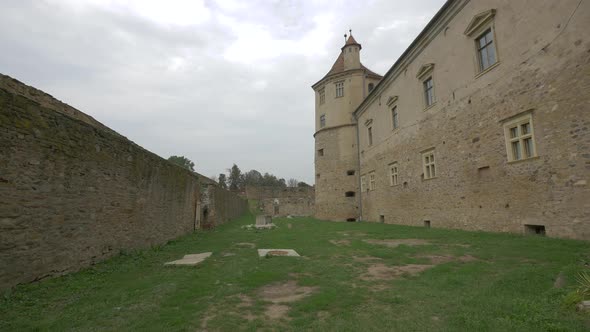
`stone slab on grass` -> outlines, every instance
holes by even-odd
[[[268,215],[257,215],[256,218],[256,226],[262,226],[272,224],[272,217]]]
[[[262,225],[255,225],[255,228],[260,229],[271,229],[276,227],[276,225],[272,223],[268,224]]]
[[[260,257],[273,256],[281,256],[296,257],[300,257],[300,256],[295,250],[291,249],[258,249],[258,253]]]
[[[182,259],[169,262],[167,262],[163,265],[185,265],[192,266],[196,265],[200,263],[212,255],[212,252],[204,252],[206,253],[193,254],[189,254],[185,255]]]

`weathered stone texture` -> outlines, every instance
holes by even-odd
[[[319,131],[315,134],[316,155],[315,160],[316,182],[316,206],[315,217],[320,219],[337,221],[356,220],[359,214],[358,207],[358,158],[356,152],[356,128],[352,126],[330,128]],[[317,149],[324,149],[323,156],[317,154]],[[347,196],[346,192],[353,192],[354,196]]]
[[[73,109],[32,88],[14,85],[16,81],[2,77],[0,83],[0,240],[0,289],[27,282],[76,270],[117,254],[124,249],[138,249],[160,244],[194,230],[195,224],[196,203],[199,199],[199,176],[169,162],[131,142],[113,131],[82,116],[80,112],[74,109],[76,116],[60,110]],[[216,194],[216,215],[224,220],[245,211],[245,202],[240,207],[234,194]],[[40,95],[41,103],[35,100]]]
[[[375,98],[359,117],[359,127],[369,118],[384,125],[376,129],[374,146],[368,146],[365,136],[361,134],[361,175],[375,170],[377,181],[376,190],[362,192],[363,216],[365,220],[378,221],[383,217],[386,223],[421,225],[428,219],[432,226],[476,230],[523,233],[525,225],[544,225],[549,236],[590,240],[590,188],[587,184],[590,172],[590,110],[589,106],[590,76],[590,42],[586,33],[590,19],[590,5],[584,2],[571,17],[578,1],[567,1],[559,4],[536,2],[530,11],[517,9],[528,6],[521,0],[501,5],[496,2],[472,2],[447,25],[446,35],[438,34],[428,47],[407,66],[408,75],[402,74],[388,86],[377,92],[384,96],[399,95],[400,129],[393,131],[390,126],[389,109]],[[489,8],[497,8],[496,35],[500,62],[497,67],[480,77],[474,77],[467,63],[473,51],[470,39],[461,34],[474,14]],[[508,162],[502,121],[527,111],[532,114],[537,157],[516,162]],[[434,75],[437,105],[422,111],[420,81],[416,82],[415,74],[423,63],[435,63]],[[423,180],[421,150],[435,148],[437,172],[436,179]],[[397,161],[399,169],[399,186],[390,186],[388,164]],[[517,19],[524,23],[543,22],[530,27],[515,31],[512,26]],[[531,45],[524,43],[525,39],[536,41]],[[457,45],[451,50],[444,45]]]
[[[259,200],[258,207],[264,214],[275,216],[310,216],[314,215],[315,188],[310,187],[283,188],[259,186],[246,186],[246,195],[248,199]]]

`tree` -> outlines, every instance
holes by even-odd
[[[233,164],[232,168],[228,170],[229,172],[229,189],[232,190],[237,190],[242,189],[243,181],[243,177],[241,171],[237,165]]]
[[[250,185],[253,186],[257,186],[261,185],[263,178],[262,174],[256,170],[251,170],[243,174],[243,185],[246,186]]]
[[[310,185],[304,182],[300,182],[296,185],[299,187],[303,187],[308,188],[306,187],[311,187]]]
[[[194,172],[194,168],[195,164],[189,159],[183,156],[170,156],[167,160],[182,167]]]
[[[219,186],[224,189],[227,189],[226,176],[226,174],[222,173],[220,173],[218,179]]]
[[[299,182],[297,182],[299,181],[293,178],[292,178],[287,181],[287,186],[291,188],[297,187]]]

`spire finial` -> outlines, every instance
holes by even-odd
[[[350,36],[352,36],[352,31],[349,27]]]
[[[347,35],[345,32],[344,36],[345,44],[347,40]]]

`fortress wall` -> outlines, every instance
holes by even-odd
[[[200,200],[201,176],[173,164],[135,144],[81,112],[54,99],[50,96],[6,76],[0,75],[0,267],[0,289],[77,270],[117,254],[122,250],[139,249],[161,244],[194,230],[196,223],[196,203]],[[234,194],[216,188],[215,205],[210,207],[225,221],[246,211],[246,203]]]

